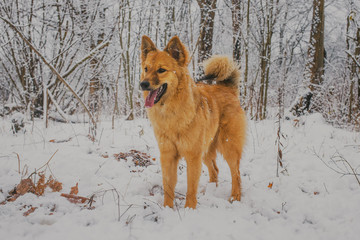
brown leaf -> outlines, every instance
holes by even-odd
[[[72,140],[72,137],[71,137],[67,139],[58,140],[54,139],[49,140],[49,142],[54,143],[63,143],[68,142]]]
[[[46,186],[45,181],[45,174],[42,174],[40,173],[38,174],[40,178],[39,179],[35,188],[35,194],[38,196],[42,196],[44,194]]]
[[[93,142],[95,142],[95,137],[90,135],[89,133],[88,138],[89,139]]]
[[[29,179],[22,179],[18,185],[17,184],[16,190],[16,194],[20,195],[24,195],[26,193],[31,192],[35,192],[35,186],[32,180],[28,178]]]
[[[269,189],[272,189],[273,185],[273,182],[270,182],[268,186]]]
[[[76,183],[76,186],[72,187],[71,188],[70,194],[73,195],[77,195],[78,193],[78,183]]]
[[[30,209],[23,214],[23,216],[27,216],[34,212],[37,208],[38,207],[31,207]]]
[[[61,196],[66,198],[72,203],[76,203],[74,204],[81,203],[86,203],[84,202],[91,200],[88,198],[75,195],[62,193]]]
[[[53,192],[58,192],[62,190],[62,183],[57,181],[58,180],[53,179],[53,178],[50,174],[50,176],[46,184],[48,186],[52,189]]]

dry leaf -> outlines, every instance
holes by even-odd
[[[32,207],[24,213],[23,212],[23,216],[27,216],[34,212],[37,208],[38,207]]]
[[[66,194],[62,193],[61,196],[66,198],[72,203],[86,203],[84,202],[91,200],[88,198],[79,196],[70,194]]]
[[[39,179],[35,188],[35,194],[38,196],[40,196],[44,194],[46,186],[48,186],[45,183],[45,175],[40,173],[38,174],[40,178]]]
[[[17,184],[16,190],[16,194],[21,195],[23,195],[28,192],[35,192],[35,186],[32,180],[28,178],[29,179],[22,179],[18,185]]]
[[[77,195],[78,193],[78,183],[76,183],[76,186],[72,187],[71,188],[70,194],[73,195]]]
[[[147,167],[153,164],[152,161],[155,161],[155,158],[153,158],[149,155],[146,153],[142,152],[133,149],[126,153],[121,152],[118,154],[114,154],[115,159],[119,161],[121,160],[125,160],[126,161],[131,159],[131,161],[136,165],[134,166]]]
[[[270,182],[268,186],[269,189],[272,189],[273,185],[273,182]]]
[[[48,186],[52,189],[53,192],[58,192],[62,190],[62,183],[57,181],[50,175],[50,176],[46,184]]]

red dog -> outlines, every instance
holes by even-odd
[[[141,48],[141,60],[142,70],[140,86],[144,92],[145,104],[149,118],[153,127],[160,151],[160,157],[163,177],[164,199],[164,206],[173,207],[175,186],[177,181],[177,170],[179,159],[184,157],[187,163],[187,174],[188,186],[185,207],[196,208],[197,202],[197,191],[203,161],[208,168],[210,176],[210,182],[217,182],[218,170],[216,163],[216,152],[219,151],[224,157],[230,167],[232,178],[232,188],[230,201],[241,200],[241,183],[239,165],[245,140],[246,130],[246,115],[240,106],[238,88],[240,77],[239,69],[234,62],[227,57],[215,56],[205,62],[205,74],[207,78],[213,78],[216,82],[215,86],[194,82],[191,77],[187,68],[189,61],[189,53],[176,35],[171,39],[163,51],[158,50],[152,41],[147,36],[143,36]]]

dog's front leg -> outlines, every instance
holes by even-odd
[[[197,194],[198,184],[200,179],[202,163],[201,159],[201,155],[197,156],[191,156],[186,158],[187,166],[187,189],[186,202],[185,207],[191,208],[195,209],[197,204]]]
[[[177,181],[177,168],[179,160],[179,156],[175,153],[177,152],[166,150],[168,151],[163,151],[162,150],[160,159],[161,163],[162,173],[163,178],[164,200],[164,207],[169,206],[167,207],[173,208],[175,195],[175,188]]]

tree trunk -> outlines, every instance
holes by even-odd
[[[232,5],[231,9],[232,15],[232,28],[233,36],[232,34],[233,42],[233,57],[234,59],[238,64],[240,67],[241,59],[241,35],[242,37],[241,31],[242,19],[241,8],[241,4],[242,0],[232,0]]]
[[[360,76],[360,25],[357,29],[356,40],[355,57],[354,55],[355,59],[353,62],[354,69],[354,73],[356,73],[357,79],[357,87],[358,85],[357,94],[357,107],[360,112]]]
[[[246,35],[245,54],[245,65],[244,74],[244,78],[243,85],[244,83],[243,89],[244,87],[243,96],[244,94],[243,99],[244,103],[247,95],[248,82],[249,56],[249,49],[250,31],[250,0],[248,0],[247,4],[246,23]],[[246,106],[245,109],[246,111],[248,108],[248,106]]]
[[[201,63],[212,55],[212,49],[213,33],[216,4],[217,0],[197,0],[198,6],[199,4],[201,18],[200,19],[200,28],[199,30],[200,32],[198,50],[198,62],[200,66],[200,62]],[[199,68],[198,76],[202,74],[202,72]],[[208,82],[209,84],[213,81],[209,80]]]
[[[175,22],[175,0],[169,0],[166,2],[165,9],[166,17],[164,33],[164,45],[165,47],[167,43],[173,35],[173,29]]]
[[[313,16],[311,28],[310,44],[308,50],[308,56],[309,60],[308,60],[306,68],[306,74],[308,74],[310,79],[310,83],[309,87],[311,91],[314,91],[318,86],[322,84],[323,80],[324,70],[324,18],[324,0],[313,0]]]
[[[313,0],[313,16],[311,26],[310,38],[308,50],[308,59],[306,63],[304,76],[305,80],[304,84],[307,89],[296,101],[294,105],[291,109],[296,115],[302,115],[306,111],[310,112],[313,111],[321,111],[321,97],[319,96],[321,92],[321,85],[323,81],[324,69],[324,60],[325,56],[324,41],[324,0]]]

